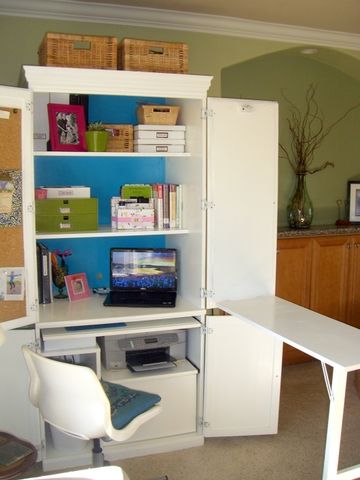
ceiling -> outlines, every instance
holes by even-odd
[[[190,12],[200,14],[206,14],[288,25],[342,32],[353,34],[360,34],[360,0],[230,0],[77,0],[72,3],[123,5],[137,7],[143,7],[183,12]]]

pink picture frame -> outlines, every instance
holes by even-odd
[[[50,137],[50,145],[52,151],[87,151],[85,136],[85,132],[86,128],[84,107],[81,105],[73,105],[49,103],[48,106],[48,113]]]
[[[78,273],[76,274],[68,275],[64,277],[69,299],[71,302],[79,300],[90,297],[90,291],[88,285],[87,279],[85,273]]]

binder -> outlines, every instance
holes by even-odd
[[[51,257],[49,249],[43,244],[37,241],[37,258],[38,280],[38,288],[39,304],[47,304],[53,302],[52,285],[51,262]]]

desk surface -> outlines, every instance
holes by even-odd
[[[136,322],[149,320],[168,319],[174,319],[184,317],[190,317],[202,315],[204,310],[186,300],[178,294],[175,308],[154,308],[108,307],[104,307],[103,304],[105,297],[100,295],[92,295],[88,298],[84,299],[75,302],[71,302],[67,299],[56,299],[50,304],[39,306],[39,321],[37,325],[38,328],[55,328],[72,326],[91,325],[95,325],[103,323],[130,322]]]
[[[286,343],[332,366],[341,367],[348,371],[360,369],[360,330],[353,327],[274,296],[265,296],[242,300],[228,300],[222,301],[219,307],[228,313],[251,323],[277,336]]]

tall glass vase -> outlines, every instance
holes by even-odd
[[[309,228],[312,222],[313,218],[313,207],[312,202],[309,196],[306,185],[306,174],[296,174],[296,183],[295,190],[292,196],[288,205],[287,210],[288,223],[290,228],[299,229],[304,229]]]

